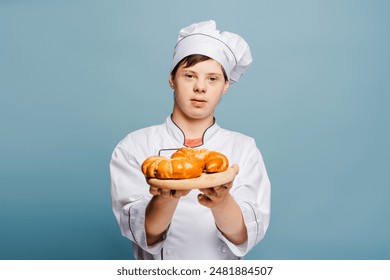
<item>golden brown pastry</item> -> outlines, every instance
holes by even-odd
[[[146,159],[142,165],[142,170],[145,176],[149,178],[168,179],[182,179],[195,178],[200,176],[203,172],[204,164],[202,160],[195,158],[180,158],[168,159],[164,157],[158,156],[153,156]]]
[[[206,173],[215,173],[222,172],[228,169],[229,165],[228,158],[227,160],[226,156],[218,152],[212,151],[205,156],[204,161],[205,165],[204,169]]]
[[[160,156],[153,156],[146,159],[142,165],[142,172],[147,178],[168,179],[186,179],[199,177],[203,172],[212,173],[226,171],[229,165],[228,159],[221,153],[204,149],[181,148],[173,154],[170,159]]]
[[[188,158],[199,158],[205,163],[204,170],[207,173],[212,173],[221,172],[227,170],[229,163],[227,157],[221,153],[214,151],[210,151],[206,149],[181,148],[173,154],[172,154],[171,158],[183,157]]]

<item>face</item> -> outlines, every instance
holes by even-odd
[[[219,102],[223,94],[227,92],[229,86],[229,82],[225,81],[222,70],[221,65],[213,59],[210,59],[189,67],[185,67],[181,64],[176,73],[175,77],[170,76],[170,85],[172,89],[174,89],[175,94],[173,114],[177,117],[195,119],[213,118],[215,109]]]

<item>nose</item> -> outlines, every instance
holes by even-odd
[[[205,81],[204,81],[201,79],[197,79],[195,83],[194,84],[194,92],[199,93],[205,93],[207,89]]]

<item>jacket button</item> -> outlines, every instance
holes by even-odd
[[[167,255],[170,255],[174,252],[170,249],[167,249],[166,252]]]
[[[222,246],[221,248],[221,252],[224,253],[226,253],[227,249],[225,246]]]

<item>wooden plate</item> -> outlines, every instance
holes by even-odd
[[[147,179],[148,184],[164,189],[180,190],[199,189],[214,187],[222,185],[233,181],[239,170],[238,165],[234,164],[231,168],[230,166],[226,171],[218,173],[209,173],[211,174],[203,173],[200,177],[188,179],[161,179],[151,178]]]

